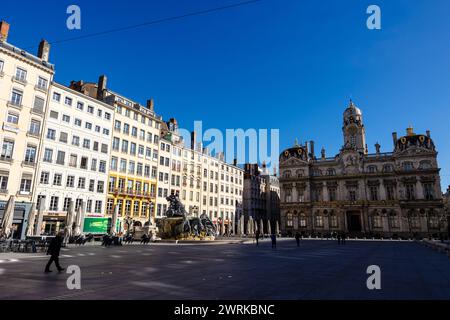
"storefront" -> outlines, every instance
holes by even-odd
[[[13,230],[13,235],[14,239],[25,239],[26,235],[28,223],[28,219],[31,208],[31,203],[21,202],[16,202],[14,207]],[[7,202],[5,201],[0,201],[0,224],[3,219]]]

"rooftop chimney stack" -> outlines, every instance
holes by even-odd
[[[1,22],[0,20],[0,41],[3,42],[7,42],[10,26],[7,22],[2,20]]]
[[[195,131],[192,131],[191,134],[191,148],[194,152],[195,150],[196,142],[197,138],[197,135]]]
[[[152,97],[151,99],[147,100],[147,101],[146,105],[149,110],[154,111],[154,101]]]
[[[97,95],[97,99],[99,100],[103,100],[104,98],[104,91],[106,90],[107,86],[107,78],[105,75],[101,75],[99,78],[98,82]]]
[[[37,56],[44,61],[47,62],[49,61],[50,48],[50,44],[44,39],[43,38],[39,44],[38,53],[38,55]]]
[[[310,142],[311,156],[312,159],[315,159],[315,154],[314,141],[311,140]]]
[[[393,132],[392,134],[394,147],[395,148],[398,138],[397,136],[397,132]]]
[[[234,166],[237,166],[237,160],[238,159],[234,158],[233,163]]]

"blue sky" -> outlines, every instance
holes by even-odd
[[[450,0],[390,0],[386,1],[342,0],[305,1],[295,0],[263,0],[257,3],[223,11],[77,41],[55,44],[51,52],[51,62],[56,63],[56,80],[64,84],[81,79],[97,82],[98,74],[108,75],[110,88],[143,103],[150,97],[154,97],[157,111],[166,119],[175,116],[183,127],[192,128],[194,120],[202,120],[204,128],[280,128],[280,149],[291,146],[296,136],[300,141],[315,140],[318,153],[323,145],[329,157],[337,153],[342,144],[342,113],[351,97],[363,111],[369,150],[374,153],[374,144],[379,141],[383,152],[392,151],[392,131],[403,133],[411,123],[420,134],[430,129],[439,152],[443,188],[450,184],[450,141],[449,137],[450,99]],[[17,10],[17,2],[3,1],[0,17],[11,23],[9,42],[23,48],[35,45],[43,38],[54,41],[238,2],[231,0],[149,1],[130,0],[120,1],[25,1],[28,10]],[[82,30],[72,32],[66,28],[66,7],[71,4],[80,5],[82,12]],[[380,5],[382,12],[382,31],[371,31],[366,28],[366,8],[371,4]]]

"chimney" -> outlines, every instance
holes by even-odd
[[[430,138],[431,138],[431,134],[430,130],[427,130],[426,133],[427,137]]]
[[[398,139],[397,134],[397,132],[393,132],[392,134],[394,147],[395,147]]]
[[[191,149],[195,151],[196,141],[197,140],[197,136],[195,131],[192,131],[191,134]]]
[[[2,20],[1,22],[0,20],[0,41],[3,42],[7,42],[10,26],[7,22]]]
[[[238,159],[234,158],[233,163],[234,166],[237,166],[237,160]]]
[[[146,106],[147,108],[148,109],[152,111],[154,111],[154,101],[152,97],[151,99],[147,100]]]
[[[50,48],[50,44],[44,39],[43,38],[39,44],[38,50],[38,54],[37,56],[44,61],[47,62],[49,61]]]
[[[97,99],[99,100],[103,100],[104,98],[104,91],[106,90],[107,84],[107,78],[105,75],[101,75],[99,78],[98,82],[97,93]]]
[[[311,140],[310,142],[311,158],[314,159],[315,159],[315,152],[314,145],[314,141]]]

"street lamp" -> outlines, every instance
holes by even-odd
[[[153,214],[154,204],[150,199],[148,202],[147,210],[149,211],[148,218],[148,225],[149,227],[153,225],[152,219],[153,217],[152,212]]]

